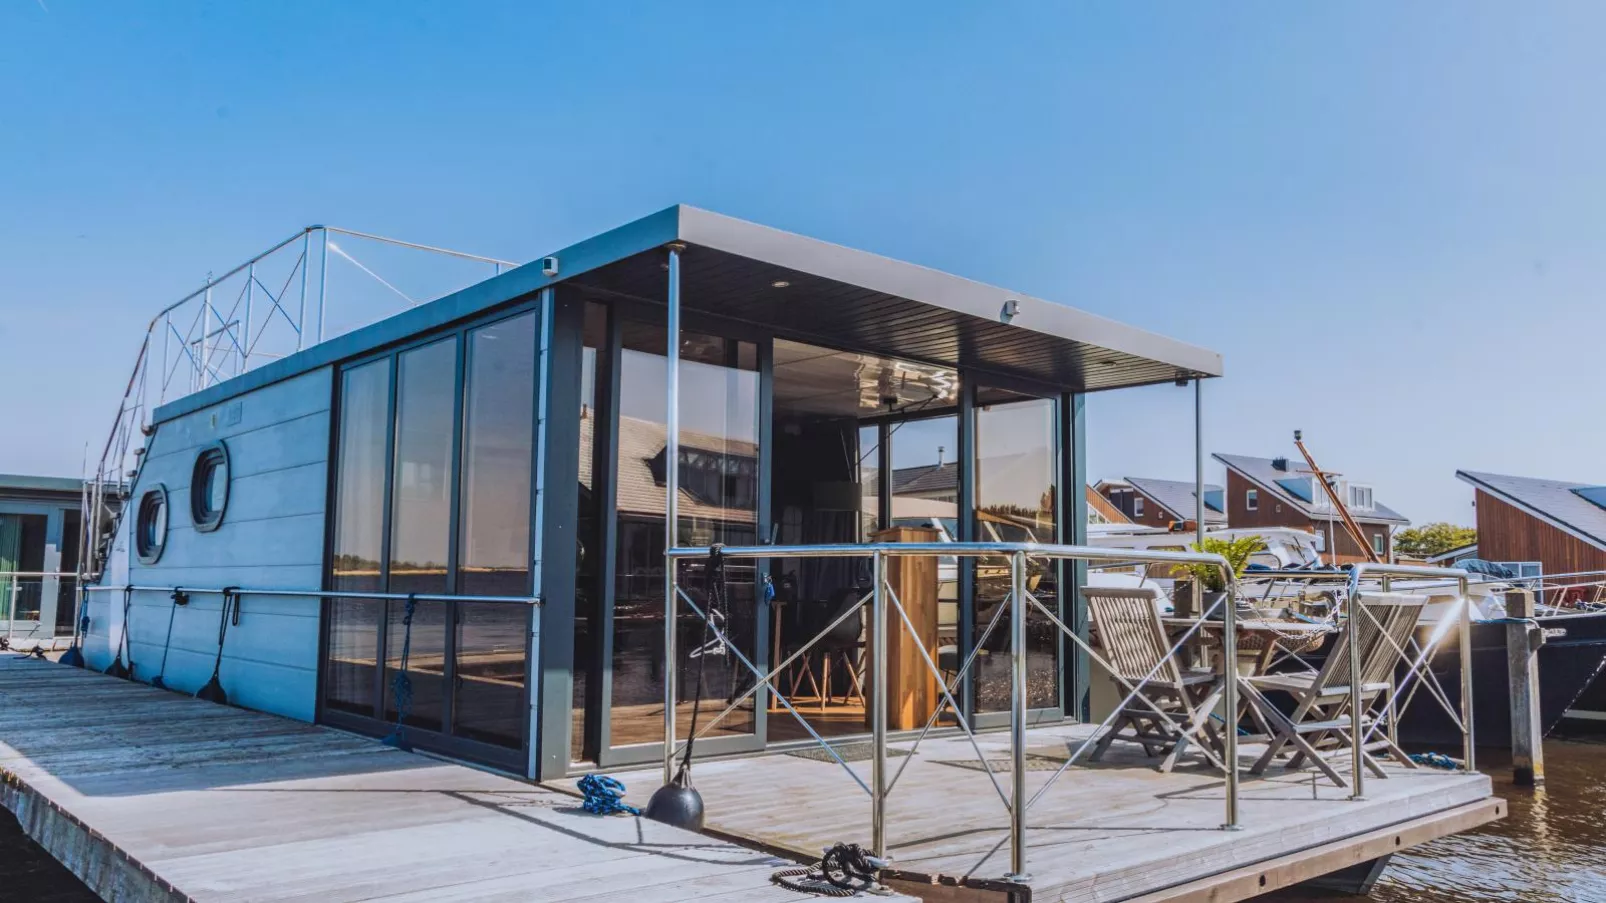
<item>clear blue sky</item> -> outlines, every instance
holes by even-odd
[[[1207,447],[1214,452],[1289,454],[1291,430],[1302,427],[1325,465],[1377,486],[1377,497],[1417,520],[1471,518],[1470,491],[1452,476],[1462,467],[1606,483],[1606,114],[1606,6],[1588,3],[1232,4],[673,4],[133,3],[13,0],[0,4],[0,385],[7,387],[0,471],[76,475],[85,443],[102,441],[144,323],[154,310],[299,226],[319,221],[523,260],[675,202],[687,202],[1062,301],[1223,351],[1229,376],[1207,384]],[[1191,476],[1190,394],[1163,387],[1099,396],[1090,401],[1091,476]]]

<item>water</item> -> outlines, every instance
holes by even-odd
[[[1545,748],[1547,788],[1538,792],[1511,786],[1507,762],[1492,753],[1482,753],[1481,765],[1495,778],[1495,792],[1509,801],[1509,817],[1478,830],[1440,840],[1396,856],[1370,898],[1288,892],[1270,898],[1280,903],[1339,903],[1368,900],[1378,903],[1484,903],[1503,900],[1518,903],[1606,903],[1606,742],[1548,741]],[[28,840],[10,814],[0,809],[0,901],[36,901],[40,903],[92,903],[99,899],[44,851]]]
[[[1480,766],[1494,778],[1495,794],[1509,800],[1509,816],[1475,831],[1448,837],[1396,856],[1369,898],[1289,892],[1273,898],[1280,903],[1337,903],[1366,900],[1382,903],[1484,903],[1488,901],[1519,901],[1523,903],[1606,903],[1606,743],[1550,740],[1545,743],[1546,788],[1540,792],[1511,785],[1508,757],[1489,751],[1480,752]]]
[[[0,901],[28,901],[32,903],[97,903],[100,899],[42,848],[30,841],[9,811],[0,807]]]

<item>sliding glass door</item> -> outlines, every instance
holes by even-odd
[[[970,539],[980,542],[1028,542],[1055,543],[1061,541],[1061,504],[1058,399],[1034,397],[984,386],[976,390]],[[1007,712],[1011,701],[1011,563],[1008,555],[975,558],[971,594],[973,610],[971,644],[981,649],[974,666],[974,708],[978,715]],[[1061,711],[1061,634],[1049,618],[1028,602],[1027,619],[1027,706],[1043,718],[1059,718]],[[1060,566],[1041,559],[1028,561],[1024,593],[1061,616]]]
[[[663,508],[666,468],[679,469],[678,546],[751,545],[757,541],[760,512],[760,350],[755,343],[687,331],[681,337],[679,461],[666,461],[665,327],[645,318],[622,318],[617,329],[617,390],[612,398],[615,428],[609,466],[613,479],[611,577],[604,619],[605,737],[602,765],[648,760],[663,752],[663,652]],[[700,728],[753,684],[753,676],[682,600],[676,619],[676,737],[687,738],[697,709]],[[765,613],[758,602],[758,569],[754,561],[732,561],[726,569],[723,598],[712,593],[703,561],[681,565],[680,583],[699,607],[713,611],[737,650],[757,661],[756,637]],[[713,727],[699,750],[756,749],[760,716],[753,696]]]
[[[376,733],[403,727],[412,743],[523,770],[527,742],[529,606],[515,603],[368,599],[338,595],[345,592],[524,597],[531,593],[531,499],[537,377],[537,312],[528,311],[451,331],[344,368],[339,375],[333,501],[321,715],[328,722]]]

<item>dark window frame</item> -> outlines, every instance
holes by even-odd
[[[154,565],[159,562],[164,552],[168,535],[171,529],[171,511],[169,493],[164,483],[158,483],[141,495],[136,512],[133,541],[138,559],[141,564]],[[161,508],[165,510],[160,537],[152,536],[154,502],[159,502]]]
[[[343,373],[380,360],[390,359],[390,379],[386,429],[392,437],[387,450],[380,566],[380,592],[390,592],[390,561],[393,526],[395,445],[400,355],[446,339],[454,342],[456,358],[454,385],[454,438],[449,480],[451,495],[448,543],[447,594],[456,594],[460,531],[462,437],[469,334],[475,330],[531,313],[537,318],[536,403],[544,389],[539,339],[544,311],[539,292],[497,311],[436,329],[337,363],[332,384],[331,424],[339,425]],[[323,575],[325,591],[316,717],[319,722],[368,734],[385,735],[394,726],[384,718],[388,624],[388,605],[380,611],[378,631],[375,716],[364,716],[326,707],[324,695],[328,642],[329,606],[342,594],[331,585],[336,526],[334,516],[326,516]],[[517,749],[458,736],[449,693],[443,706],[441,732],[410,726],[409,731],[422,747],[524,773],[530,747],[529,702],[536,676],[529,672],[532,661],[527,648],[521,744]],[[538,483],[534,468],[540,452],[539,422],[531,433],[532,511],[528,555],[531,566],[524,592],[533,593],[540,526],[535,522],[533,490]],[[329,499],[338,495],[339,428],[330,434]],[[448,607],[445,643],[449,661],[455,654],[458,602],[437,603]],[[454,684],[455,661],[445,683]]]
[[[192,469],[189,494],[192,525],[199,533],[214,532],[222,526],[229,502],[232,477],[230,454],[224,441],[218,440],[201,448],[198,452]],[[220,472],[223,480],[223,493],[221,502],[215,511],[211,510],[209,488],[204,479]]]

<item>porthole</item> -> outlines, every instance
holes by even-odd
[[[222,524],[229,497],[230,472],[228,451],[224,443],[219,441],[202,449],[197,456],[192,473],[190,492],[192,522],[197,532],[209,532],[218,529]]]
[[[139,502],[135,524],[135,546],[139,561],[148,565],[157,563],[163,553],[168,530],[168,494],[165,486],[160,484],[143,494]]]

